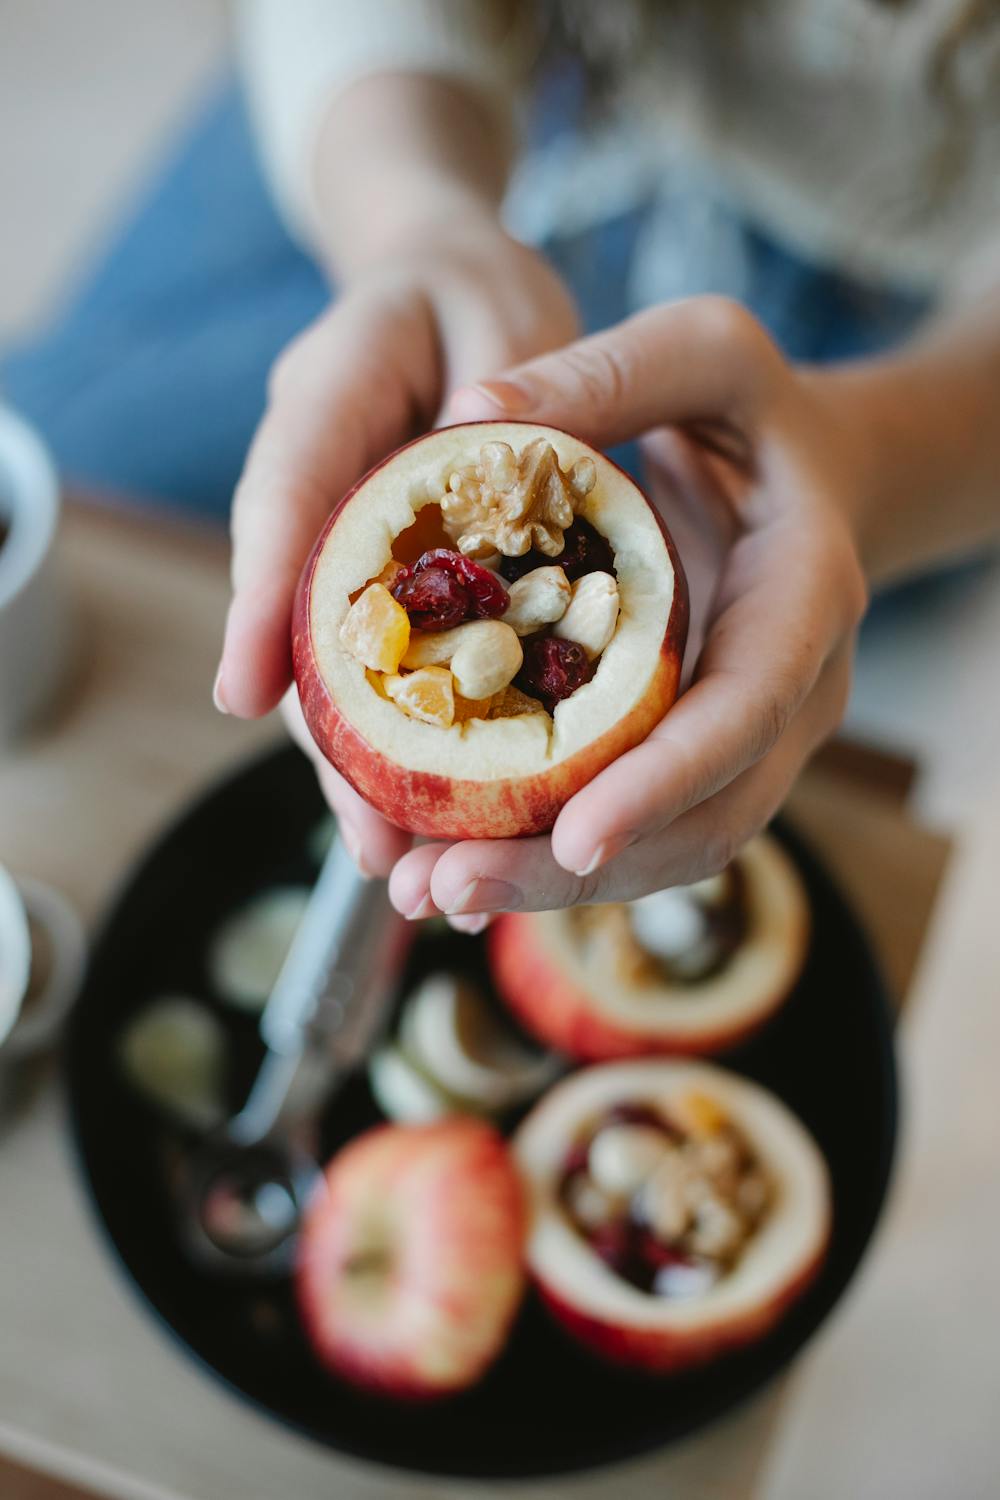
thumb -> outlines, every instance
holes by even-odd
[[[739,304],[723,297],[703,296],[660,306],[638,314],[606,331],[587,337],[512,369],[499,378],[456,390],[448,406],[447,419],[452,422],[488,419],[525,418],[568,429],[599,448],[630,440],[655,427],[701,420],[723,419],[750,433],[755,428],[783,367],[781,355],[759,323]]]

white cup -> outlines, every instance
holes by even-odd
[[[5,532],[0,551],[0,748],[9,745],[46,710],[61,683],[68,655],[69,617],[66,598],[57,576],[53,551],[60,507],[57,473],[45,447],[32,429],[8,408],[0,404],[0,533]]]
[[[14,1027],[29,985],[31,969],[31,942],[27,912],[19,891],[12,877],[0,866],[0,1046]]]
[[[82,924],[75,910],[59,892],[29,877],[15,878],[0,865],[0,1064],[31,1056],[51,1045],[77,992],[85,964],[86,948]],[[48,951],[44,979],[33,987],[33,929],[44,934]]]

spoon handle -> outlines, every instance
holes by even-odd
[[[260,1031],[267,1053],[243,1107],[230,1123],[230,1136],[244,1144],[258,1140],[281,1120],[286,1129],[307,1118],[343,1074],[364,1058],[378,1029],[402,965],[412,928],[391,908],[385,882],[367,880],[359,874],[341,839],[334,838],[284,963],[261,1016]]]

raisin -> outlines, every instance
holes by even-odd
[[[614,554],[608,541],[585,519],[578,516],[564,533],[563,553],[553,558],[533,549],[520,557],[503,557],[501,564],[501,575],[510,583],[537,567],[557,565],[563,568],[569,581],[573,582],[585,574],[597,571],[614,573]]]
[[[593,676],[595,665],[590,662],[582,646],[573,641],[544,636],[533,638],[525,644],[522,668],[515,679],[515,685],[528,694],[540,699],[550,713],[557,703],[568,697]]]
[[[502,615],[508,607],[508,594],[502,583],[488,569],[450,549],[438,548],[423,553],[416,562],[404,568],[397,574],[392,590],[393,595],[406,609],[413,627],[429,631],[443,630],[472,619],[494,619]]]

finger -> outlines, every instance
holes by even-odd
[[[437,385],[437,354],[428,310],[387,304],[376,309],[345,305],[329,314],[280,360],[271,383],[269,406],[255,438],[233,502],[233,588],[216,696],[227,711],[253,717],[272,708],[291,679],[290,630],[292,605],[299,574],[324,520],[342,495],[383,452],[403,441],[416,423],[417,406]]]
[[[785,369],[781,356],[759,324],[738,304],[721,297],[698,297],[650,309],[618,325],[510,370],[500,378],[456,391],[449,406],[450,421],[467,421],[501,416],[526,417],[570,430],[600,448],[631,439],[658,425],[706,421],[728,421],[749,435],[771,398]]]
[[[431,888],[436,904],[469,915],[477,911],[542,910],[609,901],[631,900],[671,885],[692,883],[725,867],[745,841],[762,828],[780,806],[803,763],[842,712],[848,678],[845,664],[838,661],[827,673],[783,740],[771,753],[729,784],[724,791],[678,818],[668,829],[647,835],[588,876],[579,877],[556,862],[546,838],[517,841],[484,841],[455,844],[438,858],[431,876]]]
[[[552,836],[555,859],[573,872],[588,873],[651,830],[661,828],[726,785],[766,754],[784,732],[812,690],[826,662],[852,624],[839,591],[840,571],[829,566],[822,531],[788,526],[779,536],[758,532],[742,538],[730,554],[720,585],[716,615],[696,669],[695,680],[641,745],[623,755],[572,798],[559,815]]]
[[[317,761],[316,766],[318,779],[325,798],[337,817],[338,826],[350,853],[361,873],[369,877],[387,878],[399,860],[409,851],[412,841],[411,836],[388,822],[368,804],[346,780],[329,763]]]
[[[455,931],[465,935],[475,936],[481,934],[490,924],[494,919],[494,913],[479,913],[467,916],[459,915],[446,917],[447,924]]]
[[[364,875],[386,877],[400,858],[411,847],[411,836],[396,828],[372,808],[320,753],[311,736],[302,713],[298,695],[293,686],[286,694],[281,703],[282,716],[292,738],[313,762],[323,794],[337,817],[339,831],[359,869]]]
[[[430,893],[431,874],[437,861],[450,846],[445,842],[418,844],[400,857],[390,875],[388,891],[391,902],[399,913],[411,920],[419,920],[440,914],[440,910],[434,903]]]

